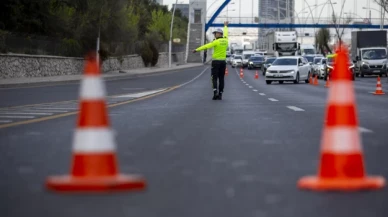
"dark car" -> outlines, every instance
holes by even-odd
[[[264,63],[263,66],[263,71],[262,69],[263,75],[264,76],[266,71],[272,64],[276,59],[276,57],[268,57]]]
[[[251,56],[248,60],[248,69],[261,68],[262,68],[265,61],[264,56]]]

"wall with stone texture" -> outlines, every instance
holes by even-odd
[[[72,75],[81,74],[83,70],[83,65],[84,63],[83,58],[61,57],[55,56],[25,55],[17,54],[0,54],[0,79],[24,77],[43,77],[61,75]],[[118,58],[109,58],[103,62],[102,70],[104,73],[108,73],[112,71],[133,69],[140,68],[144,68],[143,62],[140,56],[136,55],[129,55]],[[159,56],[157,67],[164,67],[168,66],[168,53],[160,53]],[[172,63],[177,64],[175,63],[184,64],[185,52],[173,54]]]

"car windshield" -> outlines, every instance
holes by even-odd
[[[265,63],[268,63],[266,64],[271,63],[272,63],[277,59],[275,58],[270,58],[268,59],[267,59]]]
[[[265,59],[262,57],[258,57],[254,56],[256,57],[252,57],[251,56],[250,61],[262,61]]]
[[[308,61],[309,62],[313,62],[314,58],[313,56],[304,56]]]
[[[315,54],[315,49],[303,49],[303,52],[306,54]],[[306,57],[306,59],[307,59],[307,58]]]
[[[334,64],[335,58],[336,57],[328,57],[327,59],[327,63],[330,64]]]
[[[314,60],[314,64],[316,64],[320,63],[320,62],[322,58],[315,58]]]
[[[387,58],[386,51],[385,49],[369,49],[367,50],[362,50],[362,59],[368,60],[372,60],[385,59]]]
[[[242,57],[240,56],[235,56],[234,59],[240,59],[241,61]]]
[[[245,54],[244,57],[244,59],[248,59],[253,55],[251,54]]]
[[[297,65],[297,59],[293,58],[286,58],[282,59],[277,59],[271,64],[274,66],[290,65]]]

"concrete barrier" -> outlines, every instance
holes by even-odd
[[[83,58],[64,57],[54,56],[31,55],[17,54],[0,54],[0,79],[31,77],[43,77],[63,75],[77,75],[82,73],[83,69]],[[137,55],[130,55],[126,56],[109,58],[103,62],[102,69],[102,73],[107,73],[112,71],[145,68],[141,57]],[[168,53],[160,53],[158,63],[155,67],[168,67]],[[184,63],[185,52],[172,54],[172,60],[174,64],[180,64]]]

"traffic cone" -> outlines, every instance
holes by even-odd
[[[383,95],[385,94],[382,89],[381,81],[380,76],[378,76],[377,81],[376,91],[372,94],[377,95]]]
[[[318,76],[314,76],[314,81],[313,85],[315,86],[319,85],[318,80]]]
[[[324,87],[329,88],[330,86],[330,81],[329,83],[330,78],[328,75],[327,78],[326,83]]]
[[[298,187],[303,189],[316,190],[329,190],[354,191],[364,189],[378,189],[384,187],[385,181],[383,177],[377,176],[373,177],[367,176],[365,171],[361,140],[358,128],[358,118],[356,112],[356,105],[354,89],[347,63],[348,59],[346,48],[342,48],[338,53],[334,68],[332,75],[331,86],[329,90],[327,110],[326,117],[327,121],[324,126],[323,135],[321,143],[321,154],[318,174],[315,176],[309,176],[301,178],[298,182]]]
[[[225,76],[228,76],[228,68],[226,68],[225,71]]]
[[[243,70],[244,69],[240,68],[240,78],[243,78],[244,76]]]
[[[105,101],[106,93],[105,86],[100,76],[100,70],[94,54],[90,54],[87,58],[84,73],[84,77],[81,83],[80,98],[80,109],[78,117],[78,124],[73,141],[73,151],[71,171],[69,175],[53,176],[49,177],[46,181],[46,187],[50,190],[62,192],[103,192],[114,191],[141,190],[146,187],[145,181],[142,177],[135,175],[131,176],[127,175],[119,174],[115,149],[115,144],[113,132],[110,128],[109,119]]]
[[[255,78],[255,79],[259,79],[258,71],[256,69]]]

